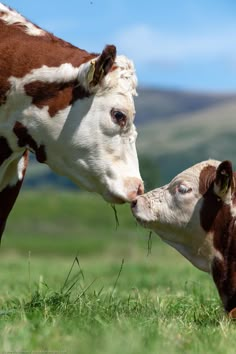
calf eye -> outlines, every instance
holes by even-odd
[[[124,127],[126,123],[127,119],[126,115],[122,112],[117,110],[112,109],[111,111],[111,115],[113,120],[116,124],[118,124],[122,127]]]
[[[190,188],[183,184],[180,184],[178,187],[178,192],[182,194],[184,194],[188,193],[192,191],[192,188]]]

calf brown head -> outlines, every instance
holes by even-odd
[[[168,184],[140,196],[132,205],[133,214],[142,225],[153,230],[166,242],[176,249],[194,265],[204,271],[211,273],[226,311],[229,312],[236,308],[236,229],[235,225],[236,219],[235,176],[232,169],[231,161],[224,161],[208,160],[195,165],[179,174]]]

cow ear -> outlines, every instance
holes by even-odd
[[[234,182],[232,165],[230,161],[226,160],[226,161],[221,162],[216,171],[216,178],[214,182],[214,191],[217,196],[223,200],[225,200],[230,194],[230,197],[234,189]]]
[[[114,63],[116,56],[116,47],[113,45],[107,45],[99,57],[95,59],[90,62],[90,68],[89,68],[87,76],[89,87],[93,87],[97,85],[111,69]]]

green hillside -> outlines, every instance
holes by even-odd
[[[164,183],[190,165],[209,158],[219,159],[217,160],[229,159],[233,162],[236,169],[236,102],[232,102],[222,104],[191,114],[180,115],[174,120],[165,122],[165,121],[158,122],[143,126],[139,128],[138,149],[140,156],[149,156],[153,163],[159,170],[159,182]]]
[[[162,121],[162,120],[166,121],[180,118],[179,116],[187,113],[190,114],[214,107],[226,103],[230,103],[230,101],[236,100],[236,94],[222,94],[210,93],[192,92],[177,90],[171,90],[140,88],[138,90],[138,97],[135,98],[136,114],[136,125],[151,123],[150,122]]]

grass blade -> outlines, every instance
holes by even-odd
[[[123,268],[124,263],[124,259],[123,257],[121,264],[116,280],[114,284],[112,292],[110,296],[110,301],[112,298],[117,285],[119,279]]]

